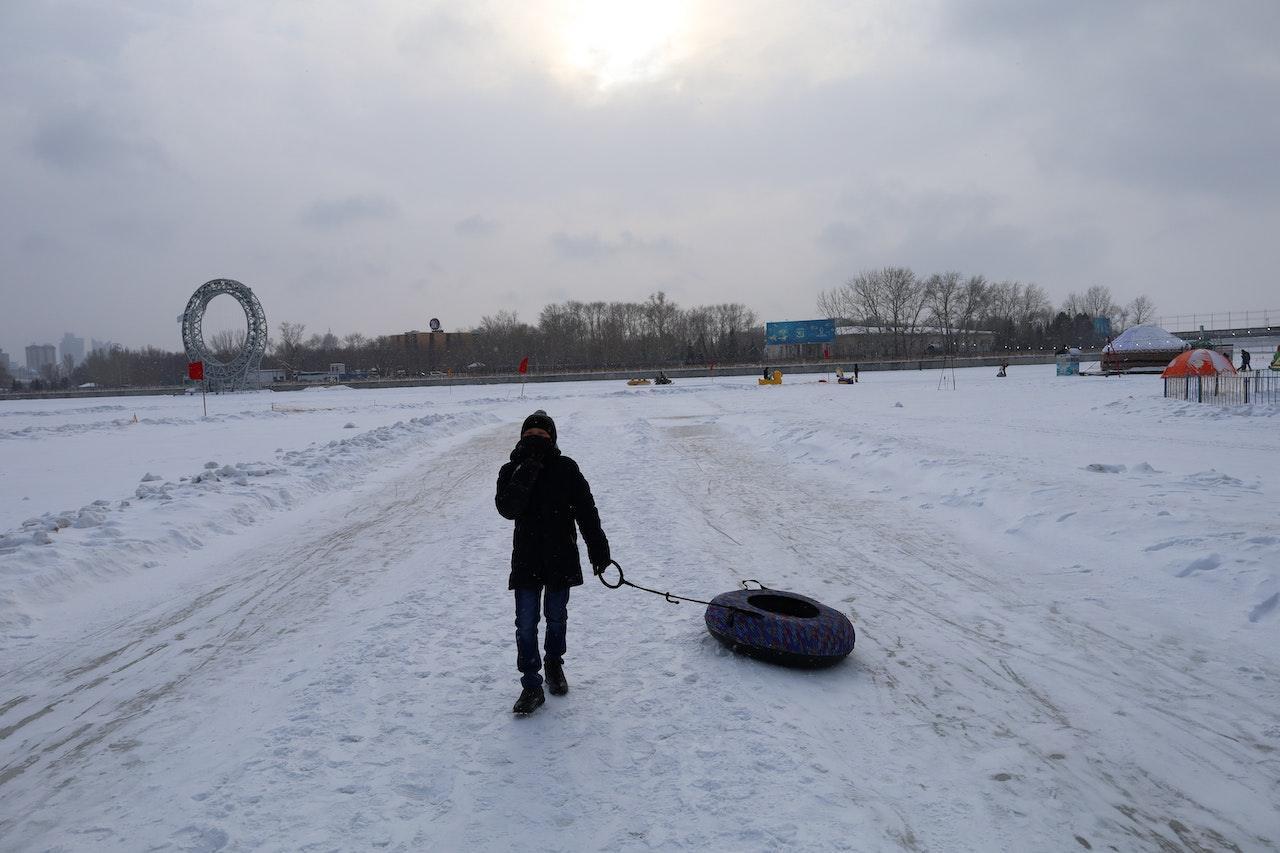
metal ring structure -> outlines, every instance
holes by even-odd
[[[237,281],[229,279],[213,279],[200,286],[191,297],[180,319],[184,347],[189,361],[203,361],[205,380],[210,390],[221,391],[242,390],[256,385],[256,375],[265,351],[268,335],[267,321],[262,306],[250,288]],[[229,295],[237,301],[245,312],[247,331],[244,348],[228,362],[220,361],[208,347],[203,338],[202,324],[208,303],[220,295]]]

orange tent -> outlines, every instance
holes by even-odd
[[[1186,351],[1175,357],[1163,371],[1162,377],[1210,376],[1224,374],[1233,376],[1237,372],[1231,362],[1223,355],[1213,350],[1198,348]]]

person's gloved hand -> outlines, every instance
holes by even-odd
[[[609,551],[606,549],[603,553],[589,554],[589,558],[595,574],[600,575],[604,573],[609,567],[612,561]]]
[[[540,461],[544,459],[551,449],[553,445],[550,439],[539,436],[524,436],[519,442],[518,447],[521,448],[526,458]]]

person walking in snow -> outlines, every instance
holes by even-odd
[[[517,666],[521,674],[522,693],[512,709],[515,714],[529,714],[544,703],[542,670],[545,663],[546,683],[552,695],[564,695],[569,691],[562,664],[566,650],[567,610],[571,587],[584,583],[576,532],[580,529],[588,551],[588,558],[596,574],[602,573],[611,561],[609,545],[588,483],[575,461],[561,452],[557,445],[556,424],[541,408],[524,420],[518,444],[499,472],[495,501],[499,514],[515,522],[509,588],[515,595]],[[545,657],[540,656],[538,646],[539,610],[546,616]]]
[[[1251,355],[1249,350],[1241,349],[1241,362],[1240,371],[1246,371],[1250,369]]]

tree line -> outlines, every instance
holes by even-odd
[[[765,328],[754,311],[739,302],[682,308],[660,291],[639,302],[570,301],[544,306],[534,324],[523,322],[513,310],[484,316],[477,327],[443,337],[448,346],[408,347],[396,335],[369,337],[357,332],[340,337],[330,331],[307,335],[305,324],[282,321],[269,341],[263,369],[276,369],[290,376],[301,372],[326,371],[331,364],[342,363],[347,373],[389,378],[446,373],[511,373],[526,356],[535,371],[565,371],[651,367],[753,361],[763,358]],[[65,370],[60,380],[33,380],[43,388],[91,383],[106,387],[180,385],[186,373],[187,354],[148,347],[136,350],[118,347],[95,352],[79,365]],[[228,362],[245,345],[245,330],[221,330],[210,334],[206,341],[215,358]]]
[[[574,371],[761,362],[767,358],[764,325],[754,311],[739,302],[682,308],[659,290],[642,301],[569,301],[545,305],[534,323],[523,322],[513,310],[484,316],[477,327],[447,337],[448,347],[407,347],[394,336],[370,337],[358,332],[340,336],[330,332],[307,334],[304,324],[282,321],[270,341],[262,367],[292,374],[326,370],[334,363],[344,364],[347,372],[383,378],[449,373],[509,373],[527,356],[534,371]],[[1104,285],[1069,294],[1056,312],[1041,286],[1014,281],[988,281],[984,276],[948,272],[921,277],[903,266],[860,272],[839,287],[818,294],[817,312],[841,325],[864,327],[855,351],[860,356],[909,358],[939,351],[952,354],[1015,350],[1051,351],[1070,346],[1096,347],[1105,341],[1095,330],[1094,317],[1108,317],[1114,333],[1152,318],[1155,305],[1143,295],[1120,307]],[[186,373],[187,355],[148,346],[137,350],[117,347],[92,352],[79,366],[64,365],[57,375],[33,381],[33,388],[69,387],[90,383],[104,387],[180,385]],[[245,342],[245,330],[220,330],[209,335],[208,343],[218,360],[229,361]],[[16,380],[0,378],[16,390],[23,386]]]
[[[953,271],[921,277],[905,266],[862,271],[838,287],[818,294],[817,310],[842,325],[862,327],[865,338],[862,354],[910,358],[933,350],[948,354],[1003,350],[1054,351],[1073,346],[1092,348],[1105,343],[1108,333],[1095,326],[1094,318],[1107,318],[1113,336],[1127,327],[1151,320],[1155,305],[1143,294],[1122,307],[1116,303],[1109,288],[1097,284],[1082,293],[1071,292],[1056,313],[1043,287],[1017,281],[990,281],[981,275],[965,275]]]
[[[503,311],[484,317],[475,332],[477,354],[492,364],[510,365],[527,356],[540,368],[554,370],[603,369],[649,366],[699,365],[757,360],[763,356],[764,329],[755,312],[741,303],[724,303],[683,309],[659,291],[642,302],[567,302],[544,306],[535,325],[522,323],[514,312]]]

